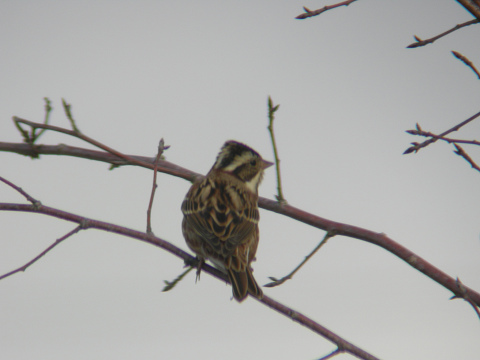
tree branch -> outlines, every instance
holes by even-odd
[[[479,20],[480,20],[480,4],[478,0],[457,0],[461,5],[475,17]]]
[[[454,151],[454,153],[464,158],[471,166],[471,167],[480,172],[480,168],[471,158],[465,151],[464,149],[457,144],[455,144],[456,151]]]
[[[282,284],[286,281],[292,279],[293,275],[298,271],[299,271],[302,266],[324,245],[325,245],[328,240],[332,237],[336,235],[335,234],[327,232],[324,237],[319,244],[315,247],[313,251],[307,255],[301,263],[292,271],[287,275],[283,277],[280,279],[278,279],[274,277],[268,277],[273,281],[263,286],[268,287],[273,287],[278,286]]]
[[[328,232],[332,232],[336,234],[358,239],[381,247],[403,260],[416,269],[451,291],[456,295],[463,298],[462,294],[459,290],[455,279],[451,277],[422,258],[403,246],[390,239],[386,234],[374,232],[366,229],[325,219],[296,208],[290,205],[281,206],[275,201],[263,198],[259,198],[259,206],[265,209],[279,213]],[[478,306],[480,306],[480,294],[465,286],[466,292],[470,298]]]
[[[338,347],[337,349],[328,354],[323,357],[317,360],[327,360],[335,356],[340,354],[341,352],[342,354],[342,349],[341,351]]]
[[[83,228],[88,228],[106,231],[129,237],[157,246],[186,261],[193,261],[196,259],[179,248],[168,242],[152,235],[105,222],[87,218],[78,215],[42,205],[40,208],[33,205],[27,204],[0,203],[0,211],[15,211],[39,213],[79,224],[76,228],[53,244],[38,256],[23,267],[28,266],[37,260],[59,243]],[[342,338],[308,317],[278,302],[265,295],[262,300],[255,299],[260,302],[332,342],[336,344],[338,348],[362,359],[369,360],[377,360],[379,359]],[[202,271],[207,273],[212,276],[223,281],[228,281],[228,277],[220,271],[206,264],[203,264]],[[22,270],[22,267],[0,277],[0,279]]]
[[[78,129],[74,131],[55,126],[44,124],[32,122],[18,117],[13,117],[13,121],[19,126],[19,124],[24,124],[33,128],[34,129],[40,128],[41,129],[45,129],[61,133],[72,136],[78,138],[99,148],[119,158],[118,160],[123,160],[131,165],[137,165],[149,168],[153,170],[155,166],[153,161],[147,164],[140,161],[133,157],[128,156],[93,139],[79,132]],[[179,176],[173,168],[165,169],[165,172],[175,176]],[[35,155],[35,151],[38,145],[31,144],[31,153]],[[159,171],[163,172],[163,168],[159,167]]]
[[[79,225],[71,231],[66,234],[60,238],[58,239],[38,255],[28,262],[22,266],[14,270],[0,276],[0,280],[19,272],[23,272],[27,270],[28,266],[29,267],[39,260],[55,247],[68,238],[85,228],[83,225]]]
[[[37,200],[24,191],[23,189],[17,186],[6,179],[2,177],[0,177],[0,181],[4,182],[6,184],[11,187],[25,197],[27,201],[29,201],[33,205],[37,207],[39,207],[41,206],[41,202]]]
[[[261,208],[281,214],[325,231],[365,241],[381,247],[400,258],[441,285],[450,290],[455,295],[463,298],[457,287],[454,279],[411,251],[389,238],[384,234],[325,219],[287,204],[283,205],[276,201],[260,197],[259,204]],[[49,150],[44,154],[60,152],[56,155],[68,155],[80,157],[111,163],[118,161],[125,165],[139,165],[153,170],[152,158],[146,158],[130,155],[127,158],[136,159],[134,164],[111,154],[92,150],[76,148],[63,145],[56,146],[36,145],[34,153],[43,154],[42,150]],[[190,181],[201,175],[173,164],[160,160],[158,170]],[[33,151],[28,144],[0,143],[0,151],[9,151],[29,155]],[[478,306],[480,306],[480,294],[465,286],[469,298]],[[453,128],[457,128],[472,120],[473,117]],[[147,159],[146,163],[139,159]]]
[[[335,8],[343,6],[347,6],[358,0],[345,0],[347,1],[340,2],[336,4],[330,5],[328,5],[322,8],[315,10],[311,10],[304,6],[303,8],[305,12],[297,16],[296,19],[301,19],[301,20],[322,14],[324,12]]]
[[[438,140],[437,138],[432,138],[427,140],[420,144],[415,142],[411,143],[413,146],[410,147],[405,150],[403,154],[408,154],[413,152],[417,153],[420,149],[425,147]],[[451,133],[452,132],[457,131],[462,127],[475,119],[480,116],[480,112],[478,112],[478,113],[474,115],[462,122],[456,125],[450,129],[437,136],[439,137],[443,137]],[[421,131],[422,130],[418,124],[416,126],[416,130]],[[408,133],[415,130],[407,130],[406,132]]]
[[[278,104],[274,106],[270,96],[268,99],[268,112],[269,124],[267,128],[270,134],[273,149],[274,153],[274,158],[276,170],[277,178],[277,189],[278,193],[276,197],[279,202],[286,204],[287,202],[285,198],[284,198],[281,179],[280,166],[280,160],[278,156],[278,152],[274,133],[274,129],[273,125],[275,117],[275,113],[279,108],[280,105]]]
[[[428,39],[423,40],[418,37],[419,36],[414,35],[416,42],[411,44],[406,47],[408,48],[414,48],[424,46],[434,42],[435,41],[455,31],[467,26],[478,23],[480,22],[480,20],[476,19],[474,19],[464,23],[458,24],[454,27],[438,35]]]
[[[170,147],[165,147],[163,138],[162,137],[159,143],[156,157],[154,161],[153,183],[152,188],[149,204],[147,211],[147,231],[145,231],[149,234],[153,234],[151,223],[151,212],[153,204],[154,197],[157,186],[157,178],[158,166],[159,160],[160,160],[164,150],[169,148]]]
[[[420,136],[433,138],[435,139],[444,141],[448,143],[459,144],[479,145],[480,145],[480,142],[476,140],[471,140],[457,139],[449,138],[426,131],[416,129],[414,130],[407,130],[406,132],[412,135],[416,135]]]
[[[477,76],[480,80],[480,73],[476,68],[472,62],[465,56],[458,52],[454,51],[452,51],[452,54],[466,65],[472,69],[472,70]]]

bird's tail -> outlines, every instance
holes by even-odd
[[[234,298],[239,302],[243,301],[246,297],[248,292],[255,297],[259,299],[263,299],[263,292],[253,276],[252,271],[248,266],[245,271],[236,271],[233,269],[228,269],[228,274],[230,281],[232,285],[233,293]]]

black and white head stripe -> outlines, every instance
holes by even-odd
[[[225,143],[217,157],[214,167],[216,169],[225,169],[229,168],[241,158],[261,158],[259,154],[255,151],[246,145],[236,141],[230,140]],[[232,168],[228,170],[233,170]]]

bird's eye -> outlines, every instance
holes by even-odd
[[[252,166],[256,166],[257,161],[254,159],[250,161],[250,165]]]

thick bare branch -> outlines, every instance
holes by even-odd
[[[388,237],[386,234],[374,232],[366,229],[325,219],[289,205],[282,206],[275,201],[260,197],[259,204],[262,208],[279,213],[323,230],[345,236],[362,240],[381,247],[403,260],[416,269],[451,291],[456,295],[463,298],[462,294],[457,287],[455,279],[445,273],[411,251]],[[480,307],[480,294],[465,286],[466,292],[476,305]]]
[[[289,205],[282,205],[276,201],[260,197],[259,202],[260,207],[292,218],[320,229],[341,235],[358,239],[380,246],[403,260],[457,295],[463,297],[459,292],[454,279],[406,248],[389,238],[384,234],[341,223],[328,220]],[[123,164],[132,164],[125,160],[108,153],[102,153],[98,151],[69,147],[64,145],[59,146],[35,145],[35,151],[39,154],[55,154],[68,155],[80,157],[111,163],[119,161]],[[173,164],[160,160],[158,171],[174,175],[190,181],[200,175]],[[0,143],[0,151],[8,151],[26,155],[30,155],[31,147],[27,144]],[[153,169],[153,159],[130,155],[129,158],[136,158],[135,165],[139,163],[146,168]],[[480,307],[480,294],[469,288],[466,288],[469,296],[476,305]],[[149,162],[143,162],[139,160],[144,158]],[[456,126],[456,128],[466,123],[466,121]],[[466,120],[472,121],[472,118]],[[480,116],[479,112],[476,116]]]
[[[86,227],[99,230],[106,231],[129,237],[157,246],[186,261],[192,261],[196,260],[192,256],[168,242],[152,235],[105,222],[87,218],[71,213],[45,206],[38,207],[28,204],[22,204],[0,203],[0,211],[15,211],[39,213],[79,224],[79,226],[70,233],[72,233]],[[362,359],[369,360],[379,360],[376,357],[359,348],[301,313],[278,302],[265,295],[262,300],[255,299],[285,316],[336,344],[338,348]],[[228,277],[220,271],[206,264],[204,264],[201,270],[222,281],[228,281]],[[42,252],[38,257],[44,256]],[[72,234],[68,233],[65,238]]]

